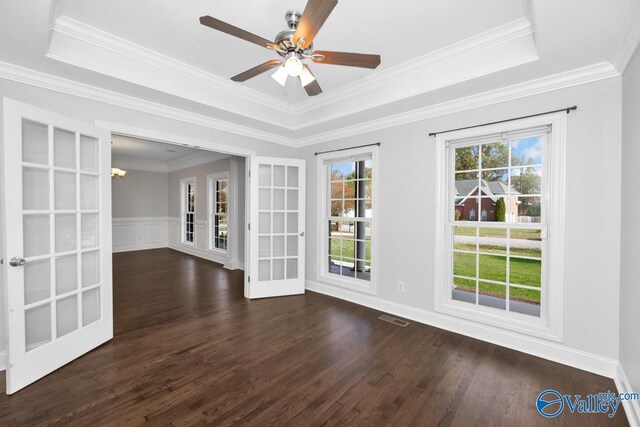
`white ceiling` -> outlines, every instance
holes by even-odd
[[[228,155],[211,151],[164,143],[114,134],[112,138],[111,150],[113,167],[160,172],[169,172],[228,158]]]
[[[214,128],[292,145],[319,141],[348,131],[371,128],[370,123],[392,122],[388,117],[411,116],[416,109],[441,111],[455,99],[496,92],[499,88],[543,81],[550,88],[609,77],[623,70],[640,37],[640,0],[481,0],[397,0],[393,2],[374,0],[341,0],[314,41],[316,49],[377,53],[382,56],[381,66],[375,70],[311,64],[325,93],[309,99],[296,81],[285,90],[265,74],[242,84],[230,82],[229,77],[274,57],[270,51],[200,25],[197,17],[208,14],[269,39],[286,27],[283,15],[288,9],[303,10],[306,0],[236,1],[119,0],[32,0],[0,3],[0,76],[62,90],[77,82],[87,85],[73,92],[114,99],[121,93],[143,101],[119,100],[120,106],[145,103],[150,111],[166,106],[183,111],[182,120],[204,123]]]
[[[270,59],[279,58],[278,54],[242,40],[200,25],[197,19],[203,15],[210,15],[268,39],[273,39],[277,33],[288,28],[284,16],[288,10],[303,11],[307,0],[243,1],[229,1],[137,0],[133,2],[129,0],[80,0],[65,2],[59,13],[88,25],[221,77],[228,78]],[[382,63],[377,70],[316,64],[310,65],[324,90],[330,91],[456,42],[525,16],[525,2],[520,0],[462,0],[430,1],[398,0],[394,1],[342,0],[336,7],[314,41],[315,49],[382,54]],[[284,101],[298,102],[308,97],[299,84],[293,85],[293,94],[287,94],[286,89],[276,83],[266,73],[243,84],[251,88]],[[455,25],[451,25],[450,16],[460,19]]]

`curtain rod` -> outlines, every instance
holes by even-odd
[[[315,155],[323,154],[327,153],[343,151],[359,148],[367,147],[372,146],[379,146],[382,144],[379,142],[377,143],[376,143],[361,145],[353,147],[344,148],[320,152],[316,152]]]
[[[453,129],[446,130],[437,132],[429,133],[429,136],[435,136],[439,134],[447,133],[462,130],[502,123],[518,120],[556,113],[565,111],[568,115],[572,111],[577,109],[577,106],[574,106],[556,110],[535,114],[514,118],[498,121],[481,124],[464,127]]]

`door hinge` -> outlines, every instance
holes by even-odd
[[[248,170],[248,177],[251,178],[251,170]]]
[[[248,230],[252,229],[251,228],[250,226],[252,225],[249,223],[248,224]]]
[[[248,277],[248,283],[250,283],[250,274]]]

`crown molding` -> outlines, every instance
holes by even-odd
[[[623,30],[621,37],[621,43],[619,43],[618,48],[614,55],[612,62],[618,71],[622,74],[626,69],[640,43],[640,2],[636,1],[632,1],[630,7],[630,9],[626,15],[626,25],[622,26]]]
[[[0,61],[0,78],[37,87],[104,103],[166,118],[256,139],[292,147],[296,146],[294,139],[244,126],[161,104],[93,86],[8,63]]]
[[[421,108],[350,126],[345,127],[311,136],[297,139],[296,147],[308,146],[365,133],[450,114],[527,97],[619,76],[621,75],[610,62],[602,62],[596,64],[517,84]]]
[[[134,60],[143,62],[151,66],[192,80],[223,92],[225,96],[240,97],[251,103],[255,103],[282,113],[291,114],[293,109],[291,104],[271,97],[248,87],[236,84],[229,80],[208,72],[124,39],[69,17],[62,15],[55,20],[51,26],[51,32],[65,35],[73,38],[127,57]]]
[[[307,137],[297,138],[290,138],[257,130],[243,126],[140,99],[14,65],[0,61],[0,78],[105,103],[170,119],[292,147],[303,147],[427,119],[526,97],[619,76],[621,75],[610,62],[603,62],[561,73],[450,101],[413,110]]]
[[[373,108],[423,93],[534,61],[539,59],[536,48],[533,25],[528,19],[521,18],[511,22],[447,46],[327,93],[321,97],[306,100],[294,106],[296,118],[313,113],[319,116],[312,120],[305,120],[294,125],[293,129],[300,129]],[[353,105],[346,109],[340,107],[350,101]],[[324,115],[322,109],[330,113]]]

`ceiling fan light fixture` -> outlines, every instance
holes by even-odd
[[[316,80],[315,76],[311,73],[308,67],[304,67],[300,75],[299,74],[299,78],[303,87],[304,87]]]
[[[289,54],[288,58],[284,61],[284,68],[289,76],[296,77],[302,73],[303,69],[303,64],[301,60],[294,54]]]
[[[284,87],[289,76],[288,72],[286,71],[285,66],[281,66],[277,68],[277,70],[270,76],[277,82]]]

